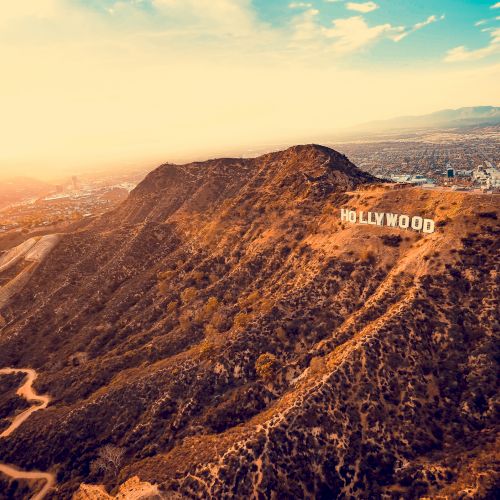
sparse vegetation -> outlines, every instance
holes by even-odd
[[[385,246],[393,247],[397,247],[400,246],[401,242],[403,241],[401,236],[397,234],[391,235],[393,234],[389,235],[384,235],[380,236],[380,238]]]
[[[376,256],[373,250],[364,248],[366,249],[362,249],[359,255],[360,261],[366,263],[370,264],[374,264],[376,260]]]
[[[497,217],[497,212],[493,211],[488,211],[490,212],[482,212],[478,213],[478,216],[481,218],[486,218],[488,219],[497,220],[498,216]]]

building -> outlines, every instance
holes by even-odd
[[[79,190],[80,188],[80,184],[78,180],[77,176],[72,176],[72,185],[74,190]]]
[[[491,189],[500,189],[500,170],[493,166],[487,166],[480,165],[472,172],[472,178],[475,184],[479,185],[484,188]],[[488,162],[489,165],[492,164]]]
[[[434,180],[428,178],[423,175],[419,174],[412,175],[404,174],[402,175],[391,175],[390,180],[400,183],[409,183],[419,185],[430,184],[434,184]]]

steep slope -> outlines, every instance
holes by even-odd
[[[223,159],[186,165],[163,165],[151,173],[119,208],[75,233],[65,235],[35,271],[26,287],[0,311],[7,323],[0,332],[0,367],[31,367],[37,370],[36,392],[51,395],[50,407],[33,415],[7,439],[0,439],[0,460],[26,469],[56,472],[58,483],[54,498],[69,498],[82,482],[116,486],[134,476],[158,486],[166,497],[261,498],[412,497],[445,491],[475,491],[476,499],[494,494],[496,478],[493,459],[485,460],[483,450],[494,450],[497,352],[495,342],[498,263],[497,198],[490,195],[432,191],[383,184],[359,170],[343,156],[322,146],[299,146],[253,159]],[[436,233],[426,235],[394,228],[351,224],[340,221],[340,208],[421,215],[438,221]],[[116,467],[97,467],[96,459],[106,443],[124,451]],[[84,486],[79,495],[97,490]]]

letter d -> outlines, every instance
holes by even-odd
[[[433,233],[435,229],[435,224],[433,220],[429,219],[424,219],[423,223],[423,227],[422,231],[425,233]]]

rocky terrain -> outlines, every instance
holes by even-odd
[[[52,398],[47,409],[37,411],[8,437],[0,439],[0,462],[55,474],[57,482],[47,499],[124,498],[167,498],[496,498],[498,494],[498,277],[499,251],[498,196],[433,190],[383,183],[356,168],[345,156],[325,147],[309,145],[250,159],[220,159],[185,165],[163,165],[150,173],[117,209],[60,238],[23,287],[0,309],[0,367],[32,368],[39,373],[33,387]],[[437,231],[429,235],[393,228],[342,223],[339,208],[418,215],[436,220]],[[16,375],[1,375],[0,380],[0,430],[27,406],[14,392],[22,382]],[[41,487],[0,475],[0,498],[26,499],[26,490]],[[24,267],[6,269],[0,278],[9,283]]]

